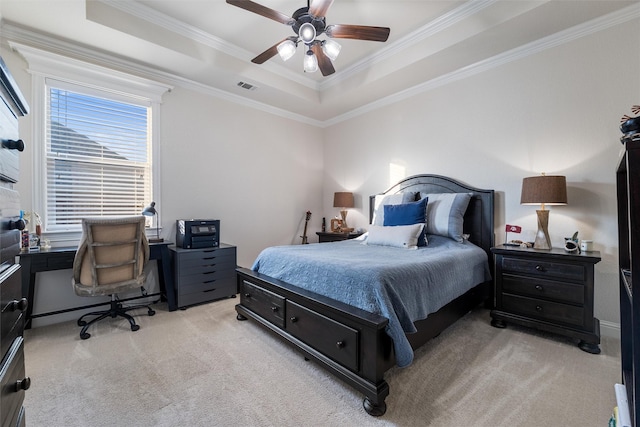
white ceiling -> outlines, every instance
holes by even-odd
[[[570,0],[533,1],[519,0],[414,0],[409,1],[335,0],[326,15],[327,24],[353,24],[391,27],[387,43],[340,39],[342,50],[334,65],[337,73],[324,78],[319,72],[308,74],[302,71],[302,48],[286,63],[276,56],[261,65],[250,63],[252,58],[294,32],[288,26],[231,5],[222,0],[1,0],[2,37],[96,61],[109,61],[120,68],[135,69],[263,109],[318,125],[329,124],[374,105],[384,103],[454,78],[469,70],[488,66],[536,51],[640,15],[639,1],[604,0],[600,1]],[[307,4],[305,0],[258,0],[260,4],[288,15]],[[258,88],[251,92],[236,85],[242,80]],[[627,41],[638,50],[638,41]]]

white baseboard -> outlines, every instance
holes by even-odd
[[[621,324],[607,321],[600,321],[600,330],[602,336],[610,337],[620,339],[620,325]]]

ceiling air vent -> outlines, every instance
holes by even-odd
[[[240,81],[240,82],[237,83],[237,86],[242,87],[240,88],[246,89],[252,91],[257,89],[257,87],[248,83]]]

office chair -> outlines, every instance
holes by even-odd
[[[143,295],[149,257],[149,246],[144,232],[145,220],[143,216],[103,218],[88,218],[82,220],[83,235],[73,263],[73,277],[72,282],[75,293],[80,296],[111,296],[110,310],[86,313],[78,319],[77,324],[82,327],[80,338],[84,340],[91,336],[86,330],[93,324],[108,317],[115,318],[119,316],[126,318],[130,323],[132,332],[140,328],[128,311],[141,308],[147,308],[149,317],[156,313],[147,305],[123,306],[118,298],[117,293],[137,288],[141,289]],[[88,321],[83,320],[88,316],[98,316]]]

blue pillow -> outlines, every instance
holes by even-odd
[[[428,201],[426,197],[418,201],[409,203],[390,205],[384,205],[384,226],[395,226],[419,224],[426,224],[426,209]],[[418,246],[426,246],[428,242],[426,238],[426,227],[423,227],[423,230],[419,239],[418,240]]]

